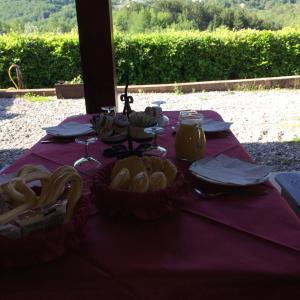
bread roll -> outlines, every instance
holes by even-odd
[[[152,172],[161,171],[163,170],[163,161],[160,157],[152,156],[151,158]]]
[[[152,173],[149,180],[149,191],[155,191],[163,189],[167,187],[167,179],[164,173],[160,171],[159,171]]]
[[[130,156],[130,157],[120,160],[117,161],[114,166],[112,170],[111,179],[113,179],[116,175],[118,173],[124,168],[128,169],[130,174],[131,179],[132,178],[136,175],[141,172],[146,171],[146,168],[142,160],[142,159],[137,156]]]
[[[127,190],[129,186],[130,182],[130,173],[128,169],[126,168],[122,168],[113,179],[110,185],[110,188],[115,189],[122,189]]]
[[[163,161],[163,171],[166,176],[167,180],[167,185],[169,186],[175,181],[177,174],[177,170],[176,166],[169,160],[167,159]]]
[[[147,156],[142,157],[142,160],[145,166],[147,172],[149,176],[151,175],[153,171],[152,166],[152,164],[151,157]]]
[[[149,188],[149,179],[148,175],[146,171],[145,171],[138,173],[132,180],[129,189],[134,192],[147,192]]]

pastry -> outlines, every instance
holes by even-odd
[[[21,214],[30,209],[42,208],[56,203],[65,191],[68,184],[68,190],[66,196],[68,203],[65,219],[68,223],[72,216],[76,205],[81,195],[83,186],[81,177],[73,167],[67,166],[62,166],[52,173],[44,170],[36,166],[27,165],[19,171],[17,177],[12,179],[8,182],[0,186],[0,192],[6,194],[12,205],[12,209],[0,215],[0,224],[6,224],[15,219]],[[26,184],[36,180],[40,180],[42,185],[40,195],[38,195]]]
[[[141,158],[136,156],[133,156],[117,161],[114,166],[111,173],[111,181],[110,188],[128,190],[138,192],[157,191],[165,188],[168,186],[172,185],[176,178],[177,174],[177,168],[172,162],[167,159],[164,160],[155,156],[145,156]]]
[[[149,176],[151,175],[153,170],[152,168],[152,164],[151,157],[149,156],[146,156],[142,157],[142,160],[145,166],[147,172]]]
[[[105,128],[105,127],[101,129],[99,133],[101,137],[105,138],[108,137],[112,136],[114,132],[115,131],[111,128]]]
[[[128,169],[126,168],[122,168],[113,179],[110,185],[110,188],[115,189],[123,189],[127,190],[129,186],[131,178],[130,177],[130,173]]]
[[[163,160],[161,158],[154,156],[151,157],[152,172],[161,171],[163,170]]]
[[[114,123],[119,127],[126,127],[130,124],[129,123],[127,116],[122,114],[118,114],[115,116]]]
[[[149,188],[149,179],[148,175],[146,171],[143,171],[134,176],[134,177],[131,182],[130,187],[130,191],[135,192],[147,192]]]
[[[146,106],[145,113],[150,115],[154,117],[156,119],[158,119],[162,114],[162,108],[158,106],[154,106],[150,107],[151,106],[147,107]]]
[[[117,161],[114,166],[112,170],[111,177],[112,180],[120,170],[121,172],[121,169],[126,168],[129,170],[130,176],[132,178],[137,174],[143,171],[146,171],[146,168],[142,160],[142,159],[137,156],[130,156],[130,157],[123,159]]]
[[[175,181],[177,174],[177,170],[176,166],[169,160],[167,159],[163,161],[163,166],[162,170],[166,176],[167,180],[167,185],[169,186]]]
[[[152,173],[149,179],[149,191],[155,191],[163,189],[167,187],[167,181],[166,177],[164,173],[160,171],[158,171],[153,173]]]

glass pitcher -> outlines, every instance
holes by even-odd
[[[201,126],[202,117],[201,113],[197,115],[190,116],[184,117],[180,115],[179,128],[176,134],[175,146],[176,154],[177,158],[189,161],[194,161],[203,158],[205,153],[206,140],[204,132]]]

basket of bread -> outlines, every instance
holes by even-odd
[[[94,178],[92,186],[92,193],[94,201],[101,211],[112,216],[121,216],[132,217],[143,220],[152,220],[175,212],[176,208],[176,200],[184,191],[184,181],[183,174],[177,171],[176,166],[168,159],[164,159],[154,156],[145,156],[141,157],[135,156],[130,157],[116,161],[115,163],[108,165],[97,172]]]
[[[0,184],[0,267],[24,266],[41,262],[49,261],[61,255],[68,249],[74,247],[81,241],[82,235],[82,226],[87,219],[89,212],[89,203],[88,199],[82,196],[82,180],[80,176],[74,168],[69,166],[63,166],[52,172],[51,172],[40,166],[30,165],[26,165],[8,179]]]

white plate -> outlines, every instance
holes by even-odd
[[[229,130],[232,124],[231,122],[217,121],[212,119],[204,118],[204,120],[202,122],[202,129],[203,129],[205,133],[211,133],[225,131]]]
[[[247,186],[260,184],[268,179],[268,176],[272,169],[272,167],[255,165],[255,164],[235,158],[233,158],[222,154],[212,158],[206,158],[202,160],[195,161],[189,168],[192,174],[201,179],[205,181],[210,182],[216,184],[228,186]]]
[[[91,127],[91,124],[83,124],[76,122],[67,122],[53,127],[43,128],[46,130],[47,134],[52,136],[59,137],[75,137],[84,135],[90,133],[94,131]]]

